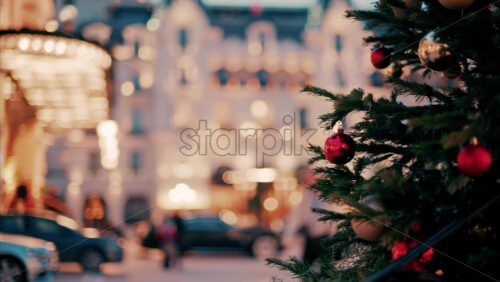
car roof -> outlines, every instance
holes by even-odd
[[[0,219],[2,217],[26,217],[24,216],[31,217],[40,218],[53,221],[62,226],[66,227],[70,229],[77,230],[80,228],[81,224],[77,221],[67,216],[58,214],[54,214],[51,216],[46,216],[46,215],[42,213],[38,214],[39,213],[33,214],[29,213],[27,214],[14,214],[0,215]]]
[[[0,242],[5,242],[19,245],[31,248],[45,248],[47,243],[47,241],[40,239],[28,236],[22,235],[16,235],[10,234],[0,233]]]
[[[31,212],[23,214],[13,213],[8,213],[1,216],[28,216],[44,218],[52,220],[56,220],[58,216],[62,216],[69,217],[69,216],[58,213],[51,211],[44,210],[42,211]]]

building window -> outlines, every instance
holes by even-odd
[[[370,75],[370,77],[371,85],[377,87],[382,87],[384,82],[384,76],[378,71],[376,71]]]
[[[268,79],[268,73],[266,71],[262,70],[261,70],[257,72],[257,77],[261,86],[261,87],[265,87],[267,85]]]
[[[245,87],[247,84],[247,78],[245,77],[241,77],[240,81],[240,85],[243,87]]]
[[[93,174],[96,174],[102,167],[100,161],[100,155],[98,152],[94,151],[89,153],[89,158],[88,167],[89,171]]]
[[[342,71],[337,69],[336,74],[337,82],[340,87],[344,87],[345,85],[345,81]]]
[[[342,39],[341,35],[337,34],[335,36],[335,47],[336,51],[340,53],[342,49]]]
[[[222,86],[226,86],[228,79],[228,72],[222,69],[218,71],[217,74],[219,80],[219,84]]]
[[[134,151],[131,156],[130,165],[131,170],[135,173],[138,173],[143,167],[143,160],[142,155],[140,152],[136,151]]]
[[[140,79],[138,75],[135,75],[132,80],[132,81],[134,85],[134,90],[137,91],[141,91],[142,89],[140,83]]]
[[[146,198],[141,196],[132,197],[127,200],[125,206],[124,215],[125,213],[125,223],[133,223],[150,219],[150,206]]]
[[[134,52],[135,56],[138,56],[140,47],[140,43],[137,41],[135,41],[134,44]]]
[[[185,48],[188,44],[189,39],[188,37],[188,33],[186,29],[180,29],[178,34],[178,38],[179,44],[183,50]]]
[[[139,112],[135,111],[132,115],[132,127],[130,133],[133,135],[139,135],[144,134],[143,119],[142,114]]]
[[[46,175],[46,178],[66,178],[66,170],[63,168],[58,168],[50,167],[49,166],[48,171]]]
[[[260,33],[259,36],[259,38],[262,49],[265,49],[266,45],[266,34],[264,33]]]
[[[188,83],[188,81],[186,75],[186,71],[185,69],[181,69],[180,72],[180,79],[179,81],[180,85],[187,85]]]
[[[307,109],[305,108],[301,108],[300,110],[299,108],[300,123],[301,129],[306,129],[308,124],[307,119]]]

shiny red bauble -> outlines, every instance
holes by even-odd
[[[419,245],[417,242],[418,241],[405,239],[404,240],[396,242],[391,251],[392,256],[392,260],[395,261],[404,256],[412,249]],[[433,257],[434,252],[434,248],[429,248],[418,258],[412,261],[401,270],[406,271],[410,270],[418,272],[423,270],[425,265],[431,261]]]
[[[399,241],[395,243],[391,250],[392,258],[393,261],[395,261],[404,256],[407,254],[409,248],[408,248],[407,244],[402,241]]]
[[[354,157],[355,151],[355,143],[353,139],[348,135],[344,134],[342,129],[339,129],[337,133],[332,135],[328,137],[325,143],[324,150],[324,154],[327,159],[332,163],[341,165],[346,163],[350,161]]]
[[[371,62],[374,67],[378,69],[383,69],[389,66],[391,62],[390,58],[391,52],[390,50],[384,47],[380,47],[373,50],[371,54]]]
[[[476,177],[481,175],[485,173],[490,169],[492,161],[492,157],[489,151],[484,147],[480,145],[476,144],[470,144],[462,148],[457,157],[458,166],[461,172],[465,175],[472,177]]]

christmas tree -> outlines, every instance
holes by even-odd
[[[334,111],[319,117],[326,130],[331,130],[353,112],[363,113],[363,119],[351,128],[345,128],[328,138],[324,147],[310,146],[315,155],[311,160],[320,179],[309,188],[320,194],[322,200],[346,206],[347,213],[337,213],[326,210],[315,210],[324,222],[333,221],[338,224],[338,231],[332,236],[322,241],[324,251],[314,266],[305,264],[294,257],[288,260],[268,259],[269,263],[292,272],[303,281],[469,281],[498,281],[500,277],[500,189],[499,185],[500,127],[500,1],[474,0],[379,0],[374,11],[347,11],[346,17],[364,22],[366,28],[374,32],[363,41],[373,48],[372,61],[375,68],[393,68],[385,78],[392,90],[390,97],[377,98],[361,89],[354,89],[348,94],[334,94],[326,90],[310,86],[305,86],[304,91],[333,103]],[[416,103],[407,103],[409,97]]]

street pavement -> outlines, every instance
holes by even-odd
[[[82,272],[79,266],[75,264],[61,264],[60,271],[56,276],[55,281],[68,282],[90,282],[113,281],[148,282],[152,281],[193,282],[198,281],[231,282],[257,282],[272,281],[273,276],[284,281],[293,281],[288,273],[265,265],[265,261],[252,258],[247,256],[243,253],[231,252],[232,253],[212,252],[202,252],[188,253],[182,260],[181,265],[167,270],[162,268],[161,254],[152,249],[146,253],[140,253],[137,249],[134,253],[129,250],[126,254],[124,262],[120,264],[108,264],[104,265],[101,274]]]

